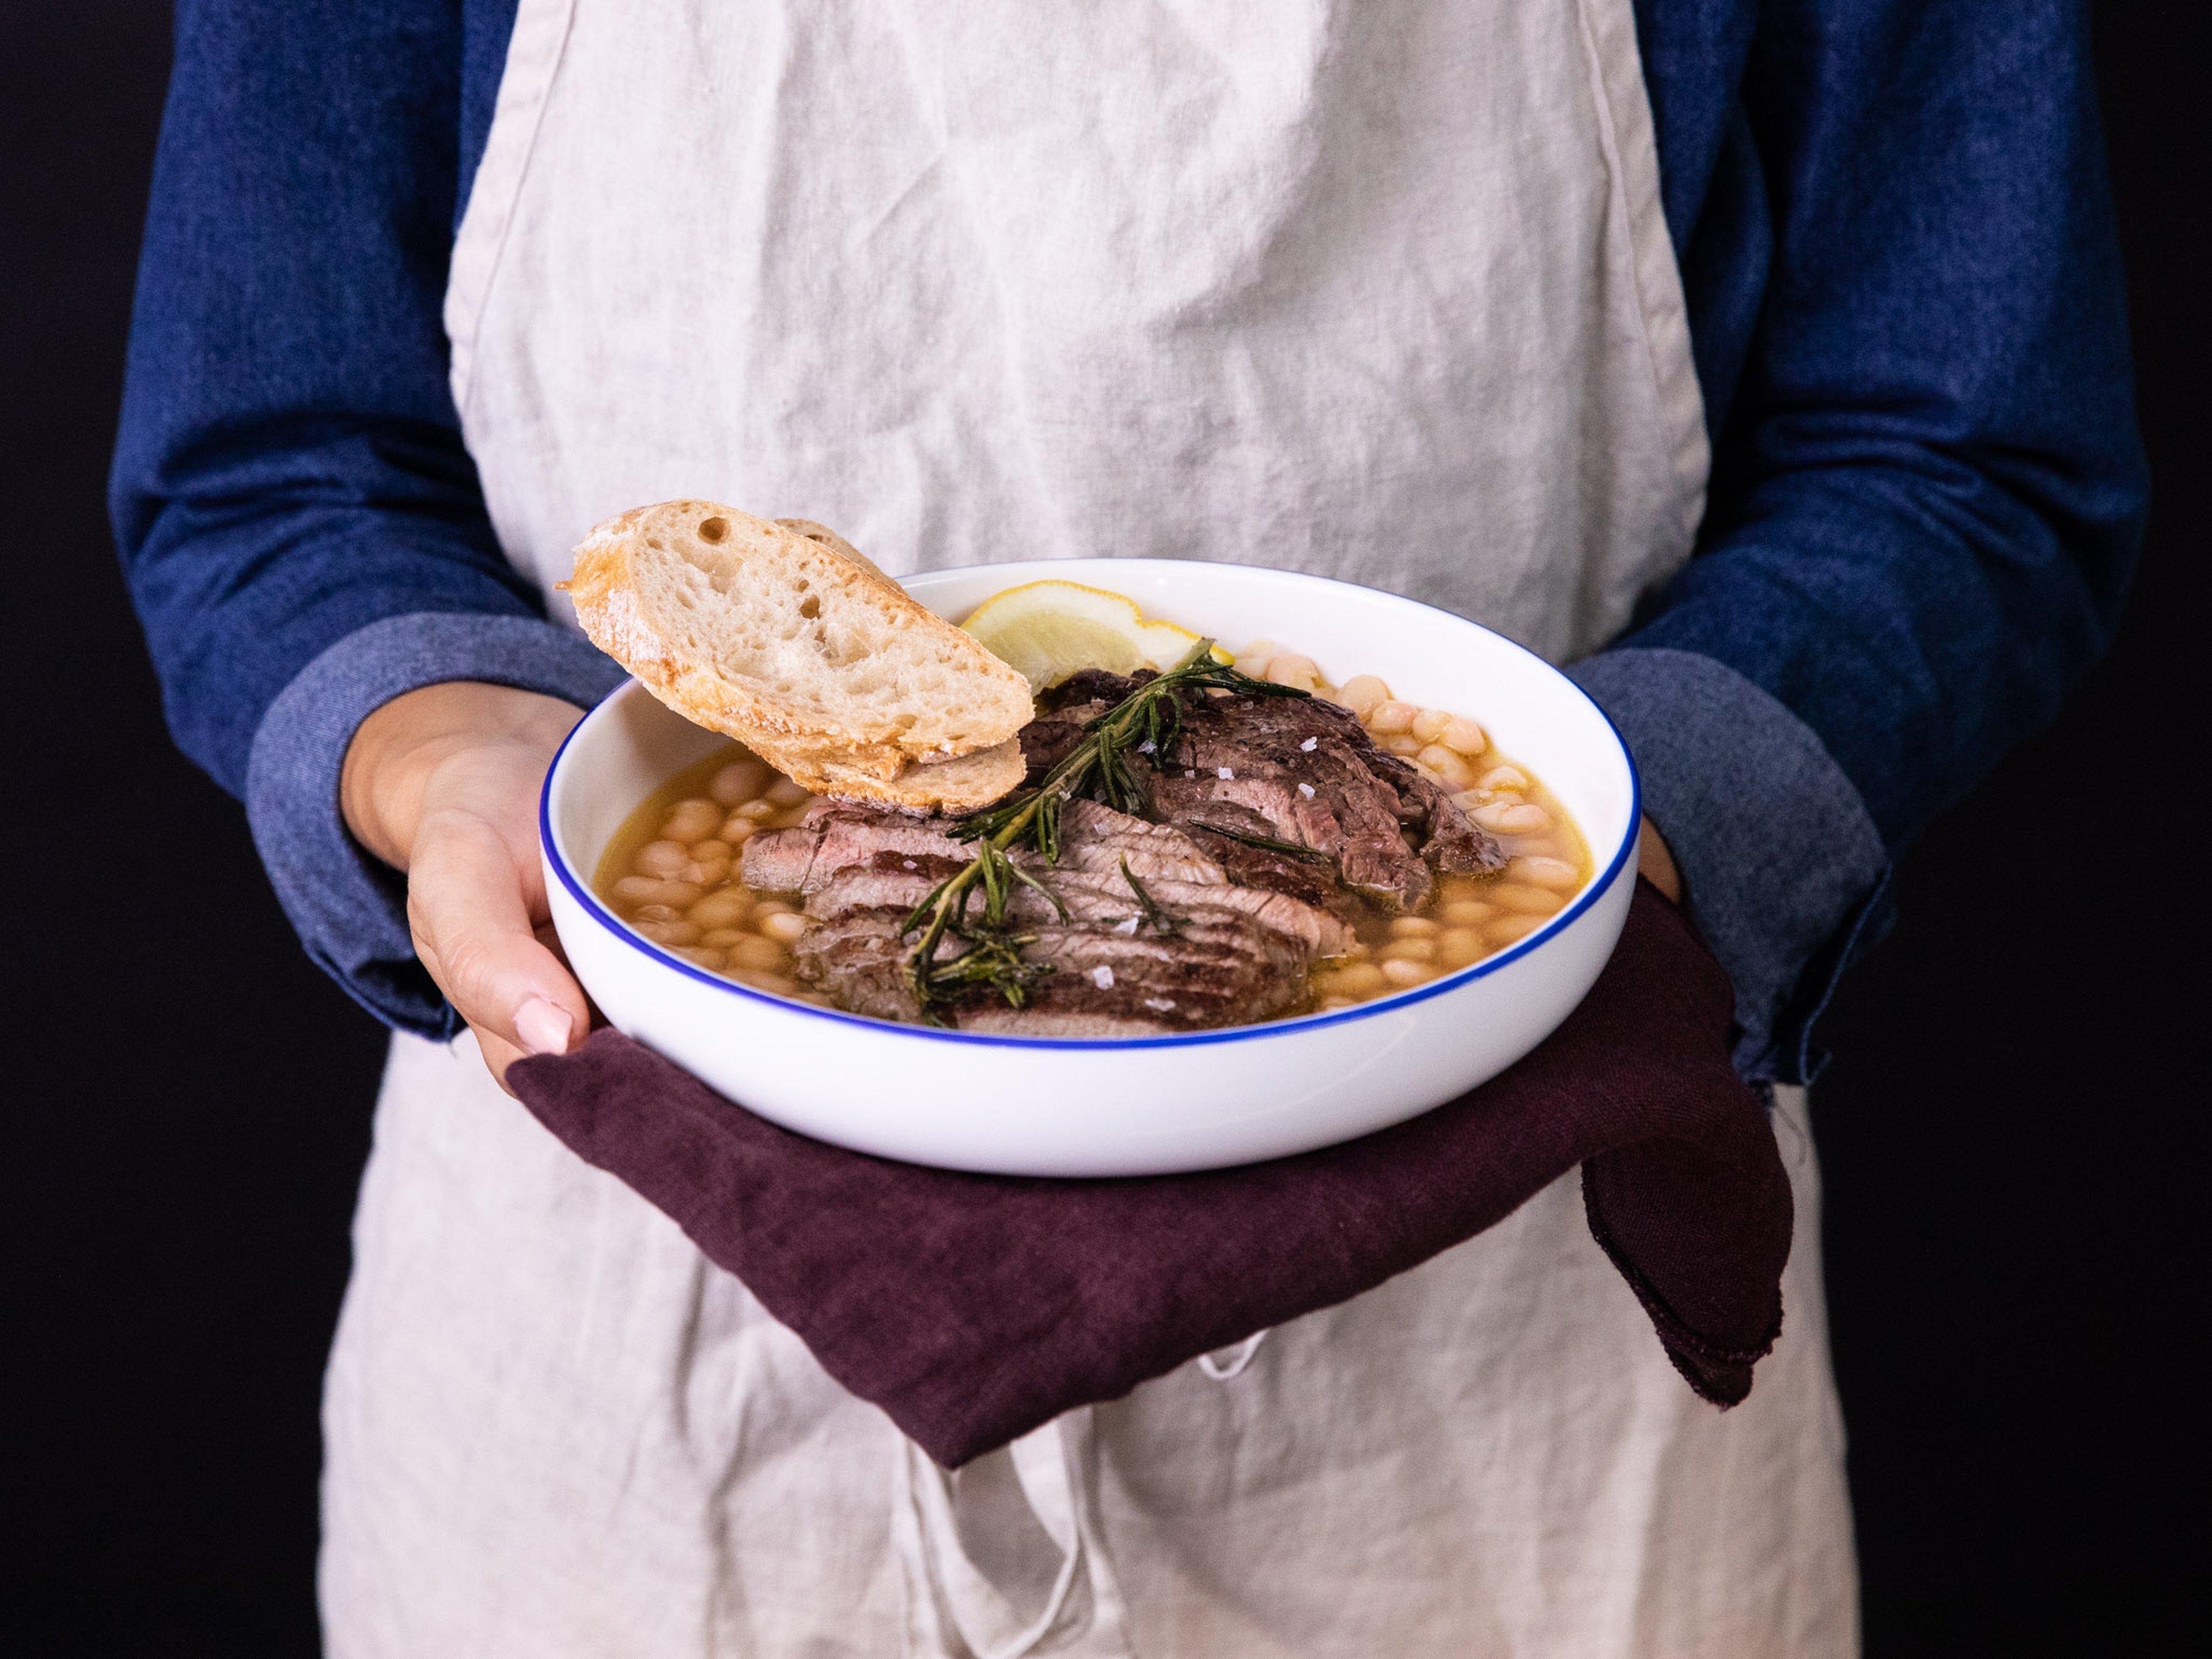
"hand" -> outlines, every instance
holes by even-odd
[[[582,990],[555,951],[538,854],[535,808],[545,771],[582,710],[558,699],[480,683],[454,681],[407,692],[378,709],[362,724],[349,747],[342,771],[341,805],[347,823],[362,846],[408,877],[408,916],[418,956],[477,1036],[486,1064],[504,1089],[507,1066],[526,1054],[566,1052],[588,1027],[588,1006]]]
[[[1678,868],[1662,837],[1648,817],[1640,820],[1638,840],[1638,872],[1670,901],[1679,906],[1681,902],[1682,884]]]

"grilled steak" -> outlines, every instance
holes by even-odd
[[[1018,1010],[992,996],[962,1007],[953,1016],[961,1029],[1042,1036],[1139,1036],[1265,1020],[1292,1005],[1302,994],[1310,954],[1297,941],[1243,915],[1215,912],[1182,920],[1171,934],[1091,923],[1037,922],[1025,956],[1054,969],[1032,985],[1026,1005]],[[854,1012],[911,1022],[921,1015],[903,975],[908,942],[896,936],[905,909],[860,909],[820,924],[804,935],[796,947],[801,975],[829,988]]]
[[[1185,698],[1182,737],[1173,755],[1152,757],[1151,805],[1155,816],[1182,829],[1221,831],[1224,838],[1285,842],[1324,854],[1336,878],[1395,913],[1417,909],[1431,888],[1431,871],[1484,874],[1503,869],[1507,859],[1496,838],[1473,823],[1445,792],[1401,759],[1378,749],[1352,711],[1322,699],[1193,696]],[[1072,746],[1083,722],[1122,699],[1142,681],[1089,672],[1059,688],[1060,701],[1029,730],[1045,728],[1032,750],[1030,732],[1024,732],[1024,757],[1049,764]]]
[[[1182,731],[1170,755],[1128,757],[1150,799],[1152,820],[1076,799],[1062,810],[1059,862],[1018,851],[1014,863],[1039,886],[1015,885],[1006,915],[1024,938],[1023,960],[1048,970],[1030,981],[1023,1008],[981,993],[950,1012],[961,1029],[1041,1035],[1143,1035],[1263,1021],[1297,1002],[1312,962],[1347,950],[1359,915],[1413,909],[1429,893],[1434,870],[1478,872],[1503,868],[1503,849],[1433,783],[1374,745],[1350,711],[1317,700],[1192,695],[1184,698]],[[799,895],[813,925],[794,946],[799,974],[855,1012],[911,1022],[921,1015],[905,976],[908,916],[973,856],[947,821],[824,800],[798,827],[756,835],[744,847],[743,878],[753,890]],[[1085,723],[1116,704],[1140,682],[1095,672],[1073,677],[1022,735],[1032,785],[1080,742]],[[963,945],[948,937],[938,961],[954,961]]]
[[[1286,892],[1233,884],[1186,836],[1087,801],[1070,802],[1063,812],[1061,861],[1056,866],[1025,851],[1015,861],[1052,894],[1018,886],[1008,905],[1008,918],[1036,939],[1024,957],[1051,967],[1021,1011],[989,1001],[958,1012],[963,1029],[1110,1036],[1188,1030],[1268,1018],[1298,999],[1310,963],[1347,948],[1352,935],[1341,918]],[[744,847],[743,874],[749,887],[805,895],[805,913],[817,923],[795,946],[800,974],[856,1012],[911,1021],[921,1015],[904,976],[904,921],[946,878],[965,867],[969,849],[926,821],[874,809],[822,802],[799,827],[755,836]]]

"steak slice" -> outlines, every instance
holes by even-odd
[[[1375,745],[1352,711],[1315,696],[1206,696],[1186,707],[1182,739],[1152,782],[1152,806],[1167,823],[1248,836],[1253,831],[1227,810],[1234,806],[1267,823],[1266,836],[1328,854],[1343,882],[1389,911],[1416,910],[1431,889],[1431,866],[1466,872],[1504,868],[1504,850],[1433,782]]]
[[[918,860],[926,858],[954,859],[963,864],[972,856],[969,848],[949,836],[947,820],[835,801],[821,801],[809,810],[803,822],[793,828],[754,835],[743,845],[742,878],[746,886],[764,893],[812,892],[841,871],[884,854]]]
[[[1206,1029],[1263,1021],[1294,1006],[1304,996],[1308,955],[1296,939],[1249,918],[1223,915],[1219,920],[1188,920],[1170,935],[1046,927],[1027,955],[1054,969],[1032,987],[1028,1006],[1018,1010],[994,1000],[960,1011],[961,1029],[1036,1036],[1131,1036]]]
[[[1292,1006],[1304,994],[1308,955],[1300,942],[1247,916],[1217,910],[1207,919],[1188,919],[1172,935],[1039,921],[1024,956],[1052,970],[1031,984],[1025,1006],[1017,1009],[992,995],[945,1012],[959,1030],[1042,1036],[1121,1036],[1158,1034],[1262,1021]],[[843,1007],[865,1015],[912,1023],[921,1017],[904,977],[908,942],[898,935],[906,908],[858,908],[811,927],[794,947],[799,977],[831,991]]]
[[[828,991],[842,1008],[867,1017],[912,1024],[921,1021],[921,1010],[906,981],[904,965],[907,945],[897,933],[908,911],[904,908],[862,908],[818,923],[802,934],[793,949],[798,976]]]
[[[1118,873],[1123,855],[1140,881],[1170,880],[1198,884],[1220,884],[1227,879],[1220,864],[1180,829],[1131,817],[1087,799],[1067,802],[1062,811],[1060,870]]]
[[[1174,931],[1183,921],[1212,926],[1240,916],[1293,939],[1311,957],[1339,955],[1352,943],[1352,931],[1339,916],[1281,891],[1231,884],[1208,860],[1165,856],[1154,848],[1139,848],[1156,867],[1148,876],[1135,854],[1116,849],[1127,839],[1184,841],[1185,837],[1088,803],[1070,803],[1085,809],[1063,827],[1063,862],[1055,867],[1030,852],[1016,854],[1017,865],[1051,891],[1052,898],[1024,884],[1012,889],[1005,915],[1024,930],[1052,926],[1108,933],[1158,932],[1127,876],[1133,873]],[[862,911],[895,911],[902,921],[967,860],[883,850],[818,882],[806,898],[805,915],[817,921],[836,921]],[[969,915],[980,917],[984,899],[979,891],[971,893]],[[1133,837],[1130,830],[1154,832]]]

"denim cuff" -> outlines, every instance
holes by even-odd
[[[1641,772],[1644,811],[1665,838],[1683,878],[1685,904],[1736,988],[1736,1066],[1753,1082],[1806,1083],[1826,1059],[1814,1046],[1812,1030],[1844,969],[1887,927],[1888,855],[1863,798],[1810,727],[1755,683],[1713,659],[1683,650],[1633,647],[1602,653],[1567,670],[1618,726]]]
[[[442,1040],[458,1034],[460,1022],[416,956],[405,916],[405,878],[361,848],[343,821],[338,792],[343,760],[352,736],[368,714],[398,695],[438,682],[483,681],[550,696],[590,708],[622,683],[625,672],[578,634],[537,619],[492,615],[422,612],[388,617],[346,635],[317,656],[277,696],[256,731],[248,765],[245,800],[254,841],[280,902],[311,957],[386,1024]]]

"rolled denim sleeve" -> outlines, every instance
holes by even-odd
[[[380,1018],[420,1031],[445,1032],[453,1018],[411,953],[399,878],[361,852],[338,816],[337,769],[359,720],[394,695],[439,680],[484,679],[591,703],[620,675],[583,641],[544,622],[538,594],[510,568],[495,538],[449,392],[441,308],[456,215],[483,134],[504,38],[497,15],[467,17],[459,0],[182,0],[140,266],[110,502],[118,548],[178,744],[226,788],[241,796],[276,890],[310,954]]]
[[[2133,412],[2127,329],[2082,7],[2070,0],[1770,0],[1757,7],[1638,0],[1667,190],[1715,447],[1707,513],[1694,558],[1644,604],[1629,635],[1575,672],[1623,729],[1644,772],[1650,812],[1674,852],[1692,909],[1737,984],[1741,1062],[1753,1076],[1799,1081],[1817,1064],[1811,1025],[1839,969],[1886,920],[1886,861],[2013,745],[2052,719],[2067,690],[2108,643],[2142,534],[2148,483]],[[1741,89],[1727,108],[1701,93],[1731,74]]]
[[[1569,671],[1620,727],[1641,774],[1644,810],[1666,838],[1685,878],[1684,902],[1736,988],[1736,1066],[1753,1080],[1802,1081],[1819,1068],[1812,1025],[1856,945],[1880,928],[1889,858],[1861,795],[1811,728],[1760,687],[1713,659],[1683,651],[1629,648],[1601,653]]]
[[[406,918],[404,879],[362,848],[343,825],[339,800],[340,770],[351,736],[370,713],[398,696],[429,684],[456,680],[483,681],[552,696],[588,708],[622,681],[623,670],[579,635],[535,618],[420,612],[386,618],[350,634],[319,653],[276,698],[257,731],[246,772],[246,802],[256,845],[278,897],[310,957],[368,1010],[388,1024],[441,1039],[458,1034],[458,1018],[416,956]]]

